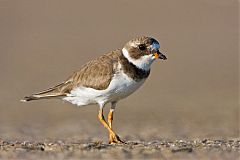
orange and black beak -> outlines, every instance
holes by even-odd
[[[160,52],[158,49],[157,51],[155,51],[154,55],[156,60],[157,59],[161,59],[166,60],[167,59],[165,55]]]
[[[159,42],[158,42],[155,40],[154,39],[151,45],[151,53],[154,55],[155,59],[159,59],[166,60],[167,59],[166,56],[159,51],[160,46]]]

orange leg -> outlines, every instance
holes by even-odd
[[[104,127],[108,129],[109,133],[109,142],[110,144],[117,143],[124,143],[119,137],[112,129],[109,125],[105,120],[103,113],[103,108],[100,108],[99,112],[98,117],[100,121],[104,126]]]
[[[113,117],[113,110],[110,110],[108,116],[108,123],[110,128],[112,129],[112,125]]]
[[[112,102],[110,112],[109,110],[108,119],[108,124],[111,129],[112,129],[113,114],[114,110],[116,106],[116,102]],[[113,142],[114,141],[114,137],[110,134],[109,135],[109,142]]]
[[[113,110],[110,110],[108,116],[108,124],[111,129],[112,129],[113,113]],[[109,142],[112,142],[114,138],[113,138],[112,134],[109,134]]]
[[[108,115],[108,123],[110,128],[112,129],[113,113],[115,109],[116,105],[117,102],[112,102],[111,104],[111,108]]]

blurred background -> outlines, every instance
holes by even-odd
[[[0,7],[0,124],[0,138],[9,139],[76,139],[82,141],[107,139],[107,132],[97,119],[98,105],[79,107],[57,100],[46,100],[23,103],[18,101],[25,96],[45,89],[62,81],[88,61],[116,48],[120,48],[131,39],[141,35],[151,36],[159,40],[161,44],[161,51],[167,55],[168,61],[159,61],[153,64],[151,75],[142,88],[126,99],[119,102],[114,117],[114,129],[126,140],[152,140],[166,138],[234,138],[239,136],[239,68],[238,63],[239,57],[238,44],[239,29],[238,22],[238,0],[201,0],[197,1],[189,0],[149,0],[115,1],[107,0],[97,1],[91,0],[87,1],[75,0],[66,1],[30,0],[0,0]],[[109,111],[109,105],[104,110]]]

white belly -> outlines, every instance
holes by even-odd
[[[99,104],[105,104],[109,102],[118,101],[128,96],[138,89],[143,83],[144,83],[145,79],[138,82],[135,81],[131,78],[126,75],[123,71],[120,71],[116,74],[115,74],[107,89],[103,90],[97,90],[90,88],[83,87],[79,87],[73,90],[68,96],[63,98],[63,99],[79,106],[98,103]]]

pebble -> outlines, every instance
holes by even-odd
[[[121,145],[111,145],[100,142],[82,143],[75,143],[65,142],[60,140],[55,142],[47,142],[49,143],[41,142],[37,142],[25,141],[21,142],[17,141],[15,142],[5,141],[0,138],[0,150],[9,150],[24,151],[28,150],[51,151],[60,151],[64,150],[68,151],[83,150],[92,150],[96,149],[98,150],[102,150],[110,148],[117,148],[121,149],[134,150],[138,148],[150,150],[154,151],[157,150],[165,149],[169,150],[174,153],[179,152],[191,152],[194,150],[198,150],[203,149],[207,150],[216,149],[220,151],[224,150],[229,151],[236,151],[240,152],[240,140],[212,140],[208,139],[198,140],[185,140],[165,141],[167,140],[144,142],[127,142],[127,144]]]

